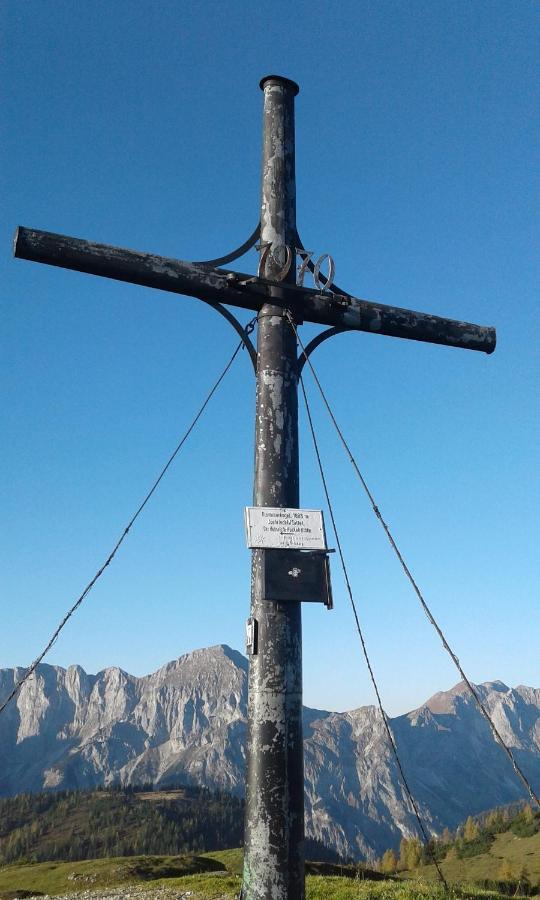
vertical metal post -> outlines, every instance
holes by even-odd
[[[251,615],[257,622],[256,652],[250,656],[244,868],[242,899],[251,900],[304,900],[304,792],[302,710],[301,604],[264,601],[262,594],[262,550],[253,550],[252,554],[252,582]],[[299,507],[299,496],[296,340],[282,306],[266,303],[260,312],[258,326],[254,506]],[[270,242],[277,254],[267,256],[264,275],[271,279],[283,265],[285,246],[294,249],[296,230],[294,99],[299,86],[285,78],[270,75],[261,81],[264,97],[261,223],[261,243]],[[295,282],[294,256],[287,281]]]

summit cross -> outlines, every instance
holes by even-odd
[[[321,275],[322,257],[313,267],[310,254],[301,244],[296,225],[294,100],[299,86],[285,77],[269,75],[260,82],[264,94],[262,178],[260,223],[242,247],[219,259],[202,262],[176,260],[22,227],[16,231],[14,251],[16,257],[199,298],[223,314],[241,336],[256,371],[255,465],[253,506],[299,508],[297,384],[303,362],[323,340],[341,331],[355,330],[492,353],[495,348],[495,329],[359,299],[338,288],[333,281],[333,262],[328,256],[328,278]],[[267,600],[264,589],[264,565],[277,558],[263,549],[253,549],[250,621],[257,624],[257,640],[249,659],[249,678],[246,801],[242,900],[304,900],[304,797],[302,714],[301,603]],[[256,276],[222,268],[248,251],[259,240],[260,260]],[[298,357],[295,327],[305,321],[327,326]],[[227,306],[251,310],[257,313],[257,349],[253,345],[248,333]],[[314,270],[314,289],[303,285],[306,269]],[[297,277],[295,258],[302,260]]]

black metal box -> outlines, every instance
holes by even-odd
[[[328,609],[332,608],[332,597],[328,554],[322,552],[276,549],[265,549],[263,553],[263,596],[266,601],[311,602],[324,603]]]

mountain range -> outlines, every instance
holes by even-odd
[[[137,678],[113,666],[91,676],[80,667],[40,666],[0,717],[0,796],[52,789],[86,788],[114,783],[163,785],[182,782],[242,794],[244,781],[247,698],[247,661],[240,653],[224,645],[189,652],[150,675]],[[372,858],[417,831],[378,708],[367,706],[343,713],[304,708],[304,723],[306,833],[346,856]],[[437,693],[416,710],[390,720],[404,770],[428,832],[437,833],[489,808],[524,799],[523,789],[463,682],[449,691]],[[476,686],[498,729],[536,790],[540,790],[540,689],[522,686],[511,688],[496,680]],[[0,669],[0,702],[7,696],[24,669]]]

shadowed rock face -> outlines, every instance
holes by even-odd
[[[84,788],[116,782],[135,784],[149,781],[159,784],[186,781],[239,794],[243,792],[247,697],[247,662],[241,654],[223,645],[189,653],[148,676],[137,678],[113,667],[89,676],[81,668],[41,665],[0,719],[0,795],[53,788]],[[378,711],[370,706],[343,713],[304,709],[306,817],[306,833],[354,857],[375,855],[416,831]],[[445,826],[454,827],[468,815],[524,797],[521,786],[463,683],[449,691],[436,694],[419,709],[391,721],[406,774],[429,831],[439,831]],[[490,682],[477,687],[498,728],[536,789],[540,791],[540,690],[522,686],[512,689],[499,682]],[[0,700],[5,697],[24,670],[0,669]]]

